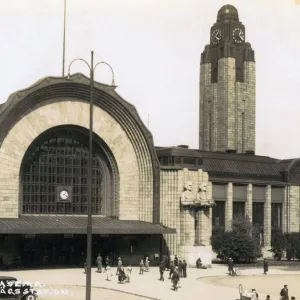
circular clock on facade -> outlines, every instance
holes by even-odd
[[[62,190],[60,193],[60,198],[63,200],[67,200],[69,196],[69,194],[67,190]]]
[[[243,30],[241,28],[237,27],[238,28],[234,28],[232,33],[233,41],[237,43],[237,44],[241,44],[245,40],[245,36]]]
[[[211,40],[213,44],[217,44],[221,41],[222,37],[222,31],[220,29],[216,29],[212,31],[211,36]]]

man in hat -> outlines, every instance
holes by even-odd
[[[283,286],[285,287],[281,289],[280,295],[282,300],[289,300],[288,291],[288,286],[286,285]]]

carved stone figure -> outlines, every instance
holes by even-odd
[[[181,199],[181,204],[185,206],[186,205],[194,205],[195,199],[194,194],[193,196],[192,189],[193,185],[191,181],[187,181],[185,185],[184,191],[181,195],[180,201]]]
[[[199,190],[196,197],[196,202],[194,203],[198,206],[207,206],[209,207],[214,205],[214,201],[210,199],[208,199],[207,192],[207,183],[203,183],[203,181],[200,185]]]

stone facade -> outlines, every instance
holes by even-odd
[[[161,170],[161,222],[165,225],[171,227],[175,227],[177,231],[176,235],[165,235],[164,237],[166,244],[163,252],[167,253],[176,254],[182,259],[185,259],[189,265],[194,266],[198,257],[202,257],[203,262],[209,266],[211,263],[211,247],[210,240],[212,228],[211,219],[212,210],[211,205],[213,203],[211,182],[209,182],[208,174],[202,170],[189,170],[185,168],[180,170],[164,169]],[[187,183],[191,183],[191,187],[189,199],[194,199],[195,204],[182,203],[182,198]],[[206,196],[207,202],[202,206],[197,206],[197,198],[200,199],[199,189],[205,182]]]
[[[26,151],[32,142],[42,133],[46,130],[61,125],[75,125],[88,128],[89,116],[89,105],[86,103],[69,99],[62,101],[58,102],[54,102],[50,104],[39,107],[19,120],[9,132],[3,141],[0,150],[0,177],[1,181],[0,190],[0,217],[11,218],[16,218],[20,215],[19,206],[19,196],[20,184],[19,177],[22,160]],[[94,133],[101,137],[111,150],[116,160],[119,172],[120,180],[119,218],[123,219],[140,220],[152,222],[153,196],[152,165],[148,164],[146,175],[141,174],[139,167],[140,163],[133,147],[132,143],[123,129],[117,121],[101,108],[95,106],[94,111]]]
[[[244,30],[244,26],[238,21],[238,16],[233,20],[224,22],[220,20],[212,28],[212,33],[216,27],[222,34],[219,38],[221,41],[217,44],[212,43],[206,46],[202,56],[200,68],[200,86],[199,125],[199,149],[206,151],[215,151],[244,153],[248,152],[255,153],[255,97],[256,93],[255,80],[255,70],[254,53],[249,43],[242,43],[238,45],[230,34],[237,28]],[[245,52],[244,61],[240,61],[241,52]],[[239,75],[242,71],[243,76]],[[214,72],[218,73],[214,76]]]

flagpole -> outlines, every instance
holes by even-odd
[[[64,78],[65,68],[65,36],[66,20],[66,0],[64,0],[64,22],[63,37],[63,62],[62,71],[62,75]]]

